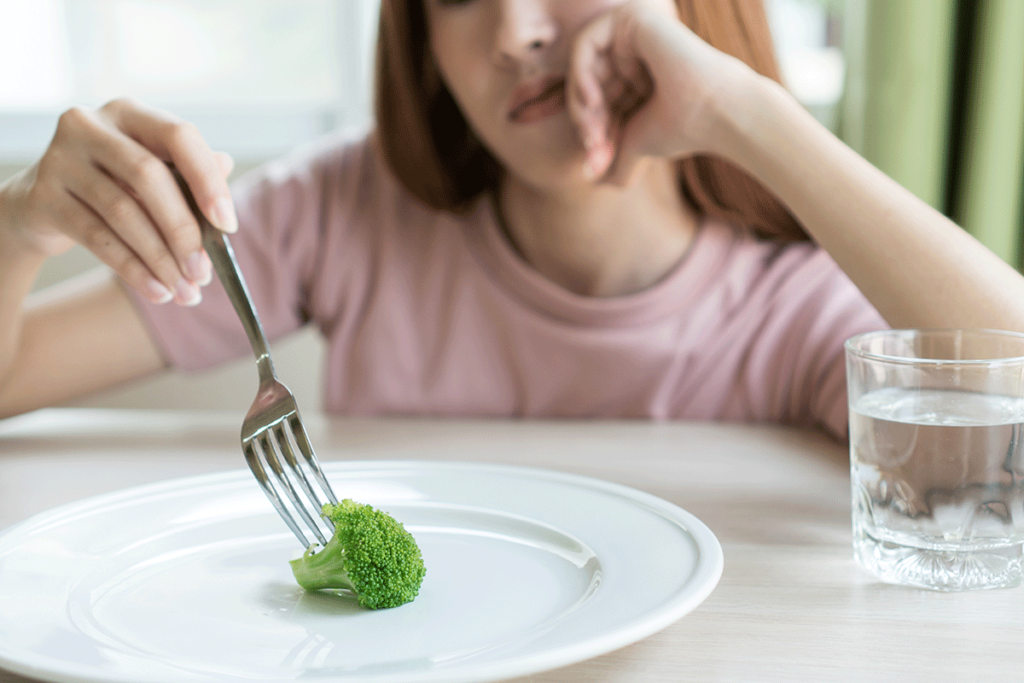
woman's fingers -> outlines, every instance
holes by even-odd
[[[202,246],[201,231],[166,162],[176,163],[210,221],[232,231],[238,229],[226,179],[234,164],[229,156],[212,152],[195,127],[170,115],[121,99],[97,110],[71,109],[61,117],[53,142],[39,165],[39,182],[74,200],[60,202],[61,215],[57,217],[55,208],[37,207],[37,212],[53,216],[41,224],[81,242],[148,298],[155,301],[172,300],[190,306],[200,301],[199,287],[212,281],[212,266]]]
[[[139,254],[162,281],[173,287],[181,277],[203,284],[209,274],[198,269],[202,248],[199,227],[165,163],[132,139],[117,134],[98,136],[91,141],[90,157],[98,167],[86,183],[80,182],[68,188],[107,222],[111,229],[132,245],[157,241],[164,245],[161,251],[150,249]],[[161,259],[172,255],[181,275],[169,282],[164,274],[169,269],[149,258]]]
[[[648,125],[645,119],[651,116],[651,112],[640,110],[627,121],[624,128],[618,131],[614,154],[612,155],[599,178],[602,182],[620,186],[627,186],[631,182],[647,153],[647,142],[644,138],[643,131],[648,130]]]
[[[618,155],[622,130],[650,97],[653,90],[653,83],[636,51],[632,47],[634,27],[627,12],[620,8],[600,15],[579,33],[573,47],[567,86],[567,101],[569,113],[576,126],[586,157],[584,171],[589,178],[596,180],[604,177]]]
[[[120,130],[162,160],[173,163],[189,186],[201,211],[214,226],[226,232],[235,232],[238,226],[230,191],[220,162],[194,125],[165,113],[128,100],[115,100],[103,108]],[[161,183],[176,185],[170,173],[160,174]]]
[[[611,108],[608,101],[605,83],[612,72],[607,57],[614,26],[609,16],[605,13],[580,32],[573,46],[567,78],[567,110],[577,129],[581,143],[588,154],[607,142],[610,123]]]
[[[116,101],[107,106],[117,129],[125,134],[103,139],[110,149],[97,151],[98,158],[109,159],[111,175],[126,186],[147,209],[179,263],[186,277],[199,284],[206,284],[212,276],[209,260],[202,249],[200,228],[165,161],[172,162],[188,184],[200,209],[211,223],[225,231],[237,231],[237,222],[224,170],[226,160],[212,151],[194,126],[169,115],[128,101]]]
[[[207,282],[211,274],[203,259],[199,228],[164,162],[103,116],[81,113],[77,116],[64,115],[61,122],[74,130],[63,134],[74,138],[80,163],[64,175],[63,182],[68,191],[95,215],[129,248],[137,249],[136,254],[162,283],[177,294],[175,298],[180,303],[192,304],[199,299],[195,285]],[[95,238],[87,246],[99,243]]]
[[[154,303],[162,304],[174,300],[174,293],[160,281],[127,245],[123,243],[117,235],[110,231],[107,224],[79,200],[69,193],[63,193],[52,204],[54,218],[62,223],[67,234],[87,248],[114,271],[130,286]]]
[[[207,285],[211,278],[211,270],[208,259],[200,247],[194,250],[198,256],[184,264],[170,249],[166,241],[145,210],[128,190],[103,173],[92,173],[87,178],[70,179],[67,190],[92,214],[100,220],[100,226],[91,223],[79,240],[97,255],[112,244],[116,250],[116,257],[109,258],[123,265],[129,262],[121,247],[126,247],[168,291],[173,292],[173,299],[182,305],[195,305],[201,298],[198,285]]]
[[[223,177],[226,178],[233,172],[235,164],[234,159],[226,152],[214,152],[215,158],[220,172]]]

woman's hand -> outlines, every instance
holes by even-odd
[[[703,152],[714,152],[719,96],[723,88],[738,87],[755,72],[738,60],[715,49],[695,35],[679,19],[673,0],[631,0],[595,18],[576,36],[570,64],[567,91],[567,106],[587,153],[587,173],[592,178],[619,184],[627,183],[642,157],[677,158]]]
[[[116,100],[98,109],[73,108],[60,117],[54,138],[41,159],[2,187],[4,212],[0,217],[0,230],[7,230],[27,248],[51,257],[77,243],[82,244],[149,300],[159,303],[173,300],[182,305],[193,305],[201,299],[199,287],[212,280],[210,261],[202,248],[200,229],[165,162],[173,162],[189,184],[202,211],[214,226],[231,233],[238,227],[226,180],[233,165],[229,156],[211,151],[195,127],[171,115],[127,100]]]

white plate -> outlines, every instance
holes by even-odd
[[[723,563],[721,547],[712,532],[691,514],[657,497],[626,487],[579,476],[526,468],[463,463],[351,462],[324,465],[336,493],[389,511],[418,539],[428,571],[417,600],[392,610],[364,611],[343,593],[305,593],[294,581],[287,561],[302,552],[247,471],[177,480],[92,498],[39,515],[0,534],[0,667],[52,682],[290,681],[303,678],[350,683],[491,681],[534,673],[588,659],[639,640],[671,624],[702,602],[718,583]]]

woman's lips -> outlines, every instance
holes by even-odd
[[[551,79],[540,83],[532,85],[522,86],[514,92],[509,114],[509,120],[516,123],[527,123],[540,120],[565,109],[565,79]]]

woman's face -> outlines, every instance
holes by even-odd
[[[422,0],[426,5],[433,56],[444,81],[475,133],[510,173],[531,185],[550,187],[582,182],[583,150],[566,110],[564,84],[573,37],[588,20],[626,0]]]

